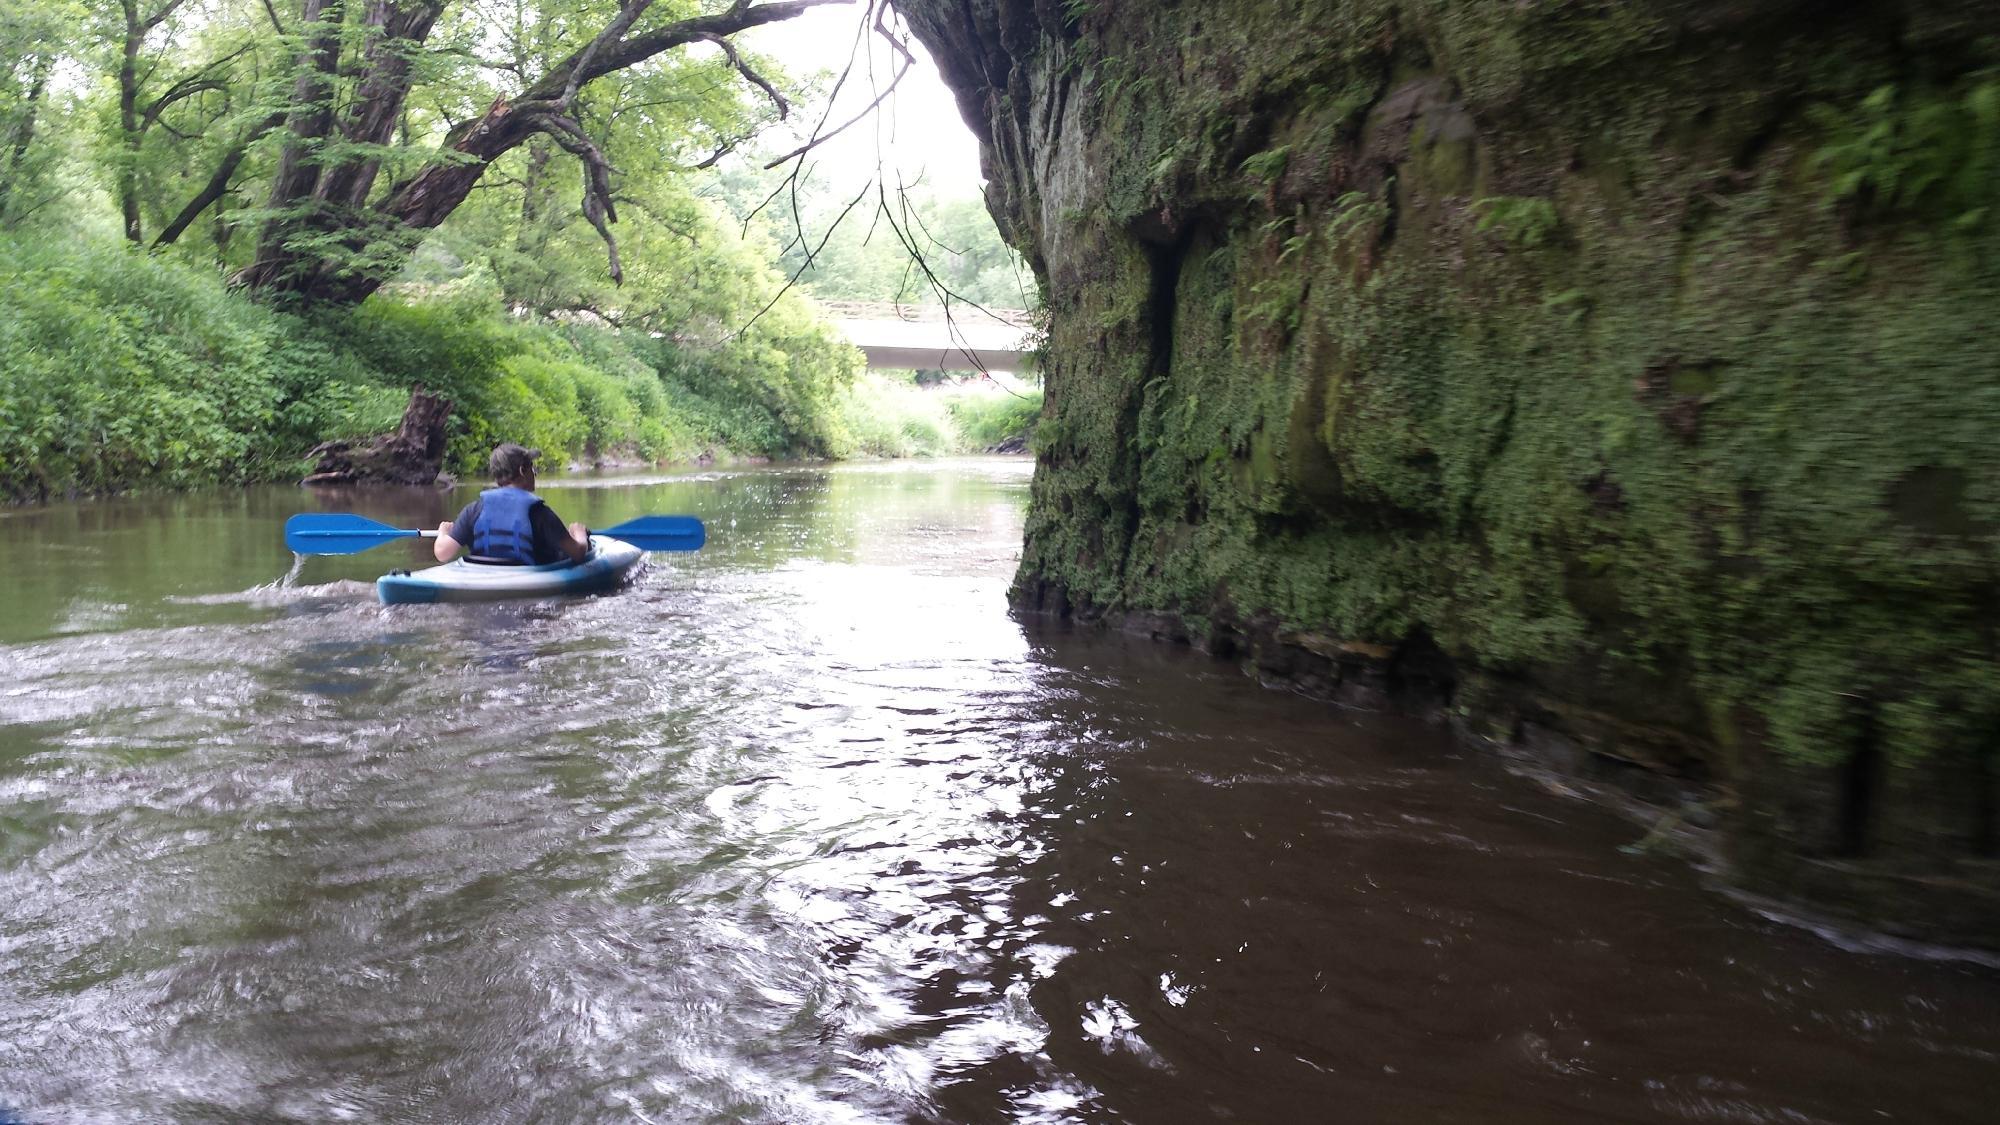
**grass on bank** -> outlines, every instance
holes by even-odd
[[[800,304],[775,306],[749,337],[707,346],[643,333],[507,316],[490,281],[475,275],[426,289],[420,298],[387,291],[357,308],[304,316],[261,305],[230,289],[215,271],[103,242],[0,239],[0,498],[25,499],[143,487],[295,478],[305,470],[308,450],[323,440],[366,436],[394,429],[412,386],[422,385],[456,404],[447,467],[476,475],[493,443],[511,439],[575,461],[604,456],[659,462],[710,456],[772,459],[923,456],[982,450],[1021,430],[1040,407],[988,384],[921,389],[904,377],[860,374],[860,356]]]
[[[920,386],[904,373],[871,371],[856,382],[843,401],[843,411],[853,443],[842,456],[917,457],[985,452],[1011,438],[1026,436],[1040,412],[1042,396],[1039,389],[1016,393],[990,380],[972,380],[929,387]]]
[[[501,312],[496,290],[474,278],[439,288],[419,300],[382,295],[359,308],[303,317],[250,301],[211,270],[109,244],[0,238],[0,496],[21,499],[126,488],[296,477],[311,446],[330,438],[363,436],[392,429],[414,384],[445,394],[456,404],[449,467],[475,470],[494,441],[511,438],[573,459],[611,451],[649,460],[685,459],[703,453],[768,458],[841,456],[852,446],[845,398],[859,368],[858,355],[799,306],[775,308],[752,338],[709,346],[595,327],[515,319]]]

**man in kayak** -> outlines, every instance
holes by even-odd
[[[462,548],[471,547],[470,561],[503,564],[543,564],[563,561],[582,562],[588,554],[588,529],[579,521],[566,526],[548,505],[533,493],[536,483],[534,461],[540,451],[505,442],[494,449],[488,465],[497,487],[482,491],[479,498],[464,508],[454,521],[440,524],[434,550],[438,562],[450,562]]]

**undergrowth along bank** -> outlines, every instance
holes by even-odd
[[[701,458],[829,458],[956,452],[967,445],[943,399],[910,398],[890,379],[859,379],[861,359],[801,302],[779,302],[748,334],[713,342],[506,314],[491,281],[475,274],[416,293],[387,291],[356,309],[300,314],[249,301],[209,269],[99,241],[55,242],[0,236],[0,496],[17,501],[126,489],[296,478],[314,444],[392,430],[413,386],[424,386],[456,404],[447,467],[475,475],[494,442],[513,439],[567,460],[618,459],[669,462]]]

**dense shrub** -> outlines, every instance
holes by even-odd
[[[267,437],[280,422],[280,395],[266,371],[289,327],[281,317],[230,296],[219,281],[113,248],[25,243],[0,239],[0,491],[15,495],[110,487],[145,481],[179,484],[252,475],[269,451]]]
[[[1025,438],[1031,436],[1042,409],[1043,395],[1039,389],[1016,393],[992,384],[961,389],[951,402],[952,412],[966,446],[975,451],[990,449],[1011,438]]]
[[[302,470],[308,449],[327,438],[361,436],[393,429],[413,385],[445,395],[456,404],[448,463],[461,472],[478,470],[492,444],[506,439],[540,447],[555,458],[683,458],[706,453],[783,457],[836,455],[858,446],[849,434],[847,391],[859,366],[858,355],[797,307],[783,306],[754,332],[705,345],[593,326],[518,319],[504,314],[491,282],[474,275],[416,292],[384,292],[357,309],[301,316],[259,305],[230,290],[212,270],[108,243],[52,243],[0,238],[0,497],[21,498],[139,486],[290,477]]]
[[[944,393],[926,389],[905,378],[893,378],[877,375],[858,381],[842,399],[842,432],[837,455],[888,457],[933,456],[957,452],[962,442]]]

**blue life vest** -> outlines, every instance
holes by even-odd
[[[518,487],[508,486],[482,491],[480,512],[475,520],[473,530],[472,555],[480,559],[525,564],[535,564],[534,538],[529,512],[541,501],[536,495]]]

